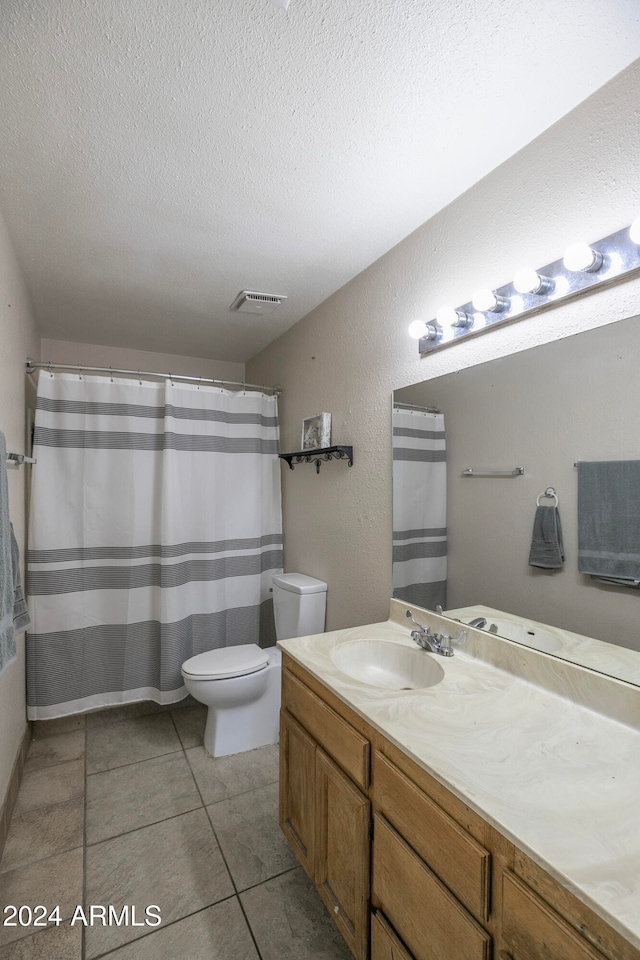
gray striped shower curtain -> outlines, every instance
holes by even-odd
[[[446,447],[443,414],[394,408],[393,413],[393,596],[399,600],[430,609],[440,605],[446,607],[447,554],[446,482]]]
[[[232,392],[215,387],[44,372],[40,373],[35,425],[28,564],[28,589],[32,626],[27,639],[28,716],[32,719],[49,719],[105,706],[148,699],[169,704],[186,696],[180,671],[182,661],[205,650],[251,642],[266,646],[275,642],[270,588],[272,574],[282,570],[282,530],[277,399],[257,392]]]

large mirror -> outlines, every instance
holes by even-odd
[[[429,474],[408,510],[410,537],[394,542],[394,584],[411,578],[411,558],[426,554],[427,601],[420,604],[434,609],[439,602],[452,617],[479,607],[508,614],[503,623],[489,613],[485,627],[515,640],[509,619],[535,623],[551,625],[544,651],[640,685],[640,589],[606,584],[578,572],[578,461],[640,460],[640,372],[640,319],[634,317],[395,391],[394,408],[401,412],[414,409],[408,433],[403,427],[408,421],[395,415],[395,445],[406,448],[394,461],[394,531],[408,526],[404,486],[407,490],[406,447],[426,445],[431,452],[408,455],[415,478],[419,475],[414,463],[422,459]],[[553,497],[539,499],[551,486],[556,491],[566,560],[559,569],[545,569],[528,565],[536,503],[554,505]],[[441,499],[440,487],[446,488],[446,510],[432,503],[434,490]],[[420,549],[419,536],[426,528],[428,545]],[[419,506],[426,497],[430,507],[426,516]],[[401,587],[394,586],[395,594],[406,600]],[[581,644],[580,637],[596,639]]]

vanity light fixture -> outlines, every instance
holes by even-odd
[[[441,308],[432,322],[418,321],[411,325],[412,335],[419,340],[419,351],[421,355],[449,346],[461,339],[482,335],[492,328],[524,318],[613,283],[640,274],[640,216],[632,224],[593,244],[575,243],[565,253],[564,257],[537,269],[527,268],[518,271],[511,282],[497,288],[484,288],[475,293],[472,300],[459,306],[449,306]]]

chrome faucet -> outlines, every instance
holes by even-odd
[[[412,615],[411,610],[406,610],[406,616],[417,629],[411,632],[411,637],[421,648],[442,656],[449,657],[454,655],[454,651],[451,645],[451,637],[447,634],[436,634],[432,633],[428,625],[422,625],[416,622]],[[461,640],[465,631],[462,632],[456,640]]]
[[[483,629],[486,626],[487,622],[486,618],[482,617],[478,617],[469,621],[468,626],[474,627],[479,629]]]

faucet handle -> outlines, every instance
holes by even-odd
[[[462,649],[466,643],[467,639],[467,631],[463,629],[457,637],[450,637],[450,643]]]
[[[414,626],[415,626],[421,631],[423,635],[430,636],[430,629],[428,625],[421,625],[414,619],[412,614],[410,610],[406,610],[406,616]]]

